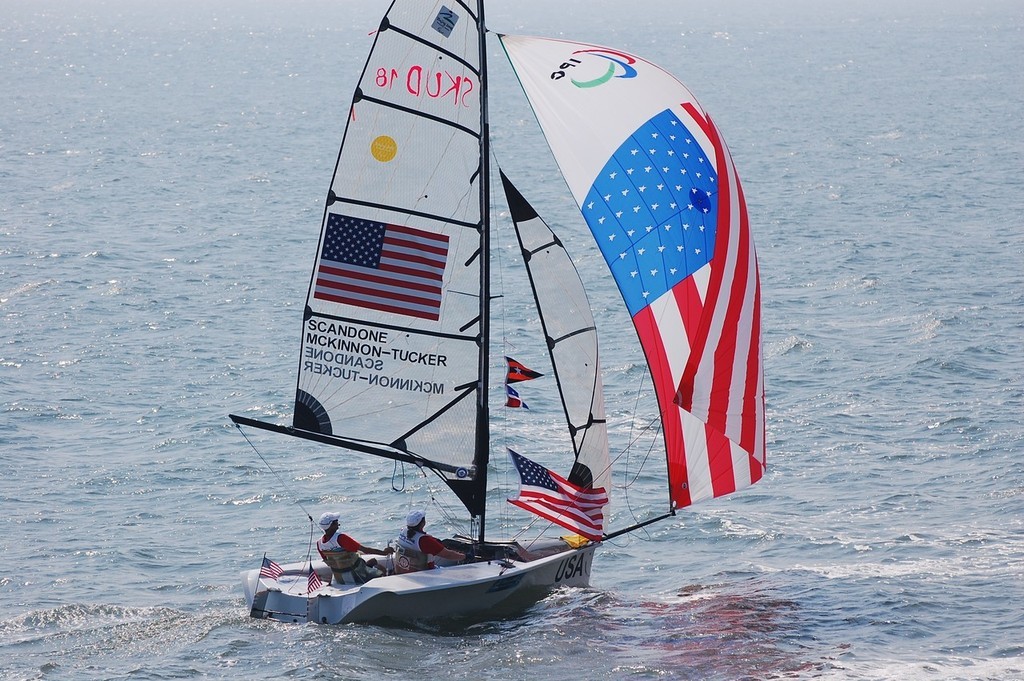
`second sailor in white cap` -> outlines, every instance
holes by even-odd
[[[406,530],[400,533],[397,539],[398,549],[395,561],[395,573],[400,574],[435,568],[432,558],[437,557],[457,561],[465,560],[465,554],[445,547],[441,541],[424,532],[424,528],[426,520],[424,511],[414,510],[407,515],[406,522]]]

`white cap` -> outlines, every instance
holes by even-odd
[[[333,522],[339,521],[340,517],[339,513],[331,512],[324,512],[321,516],[318,522],[321,528],[327,529]]]
[[[420,510],[414,510],[408,514],[406,519],[406,523],[408,527],[415,527],[419,525],[425,518],[425,513]]]

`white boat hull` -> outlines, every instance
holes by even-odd
[[[409,574],[380,577],[360,586],[334,585],[324,586],[310,594],[306,592],[310,563],[296,563],[281,566],[286,573],[276,580],[259,577],[259,568],[242,573],[243,587],[251,616],[286,622],[336,624],[382,620],[408,621],[467,616],[500,616],[517,612],[536,602],[556,588],[588,586],[595,544],[588,544],[580,548],[565,550],[528,561],[485,561],[437,568]],[[314,561],[312,566],[326,583],[331,572],[322,561]]]

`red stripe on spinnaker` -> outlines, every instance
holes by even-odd
[[[713,495],[720,496],[736,490],[737,483],[729,440],[730,436],[748,455],[749,476],[752,483],[763,475],[764,446],[760,346],[760,286],[745,200],[736,170],[714,123],[689,103],[682,106],[708,137],[716,153],[719,187],[716,241],[703,317],[692,341],[691,352],[678,387],[678,403],[704,422]]]
[[[661,415],[668,467],[670,498],[677,508],[687,506],[691,503],[684,446],[683,430],[678,407],[674,402],[676,387],[662,337],[650,306],[646,306],[634,315],[633,321],[643,348],[654,384]]]
[[[735,491],[735,480],[732,468],[732,456],[722,454],[730,448],[719,439],[724,438],[725,422],[737,340],[733,334],[739,311],[733,304],[737,283],[735,278],[730,289],[725,281],[726,265],[730,256],[730,250],[735,248],[731,206],[731,177],[722,145],[717,130],[709,118],[703,115],[690,103],[683,106],[708,136],[716,152],[717,172],[719,183],[715,252],[711,263],[711,274],[705,304],[705,313],[698,328],[696,342],[692,349],[680,383],[680,392],[688,391],[688,399],[684,401],[684,407],[694,411],[694,392],[698,386],[698,380],[708,381],[707,411],[694,414],[705,421],[705,436],[707,440],[709,470],[715,497]],[[712,340],[711,335],[715,330],[714,322],[719,305],[726,305],[725,322],[717,339]],[[709,347],[713,347],[711,377],[703,377],[699,375]],[[723,295],[728,295],[728,299],[722,300]]]
[[[718,497],[735,492],[737,487],[734,473],[733,464],[731,442],[722,431],[705,425],[704,430],[708,461],[708,467],[711,473],[712,495]]]
[[[694,392],[695,386],[693,382],[698,367],[706,348],[710,326],[711,314],[702,315],[698,324],[688,332],[691,342],[688,360],[677,389],[676,399],[679,406],[688,411],[693,411]],[[724,235],[719,212],[719,221],[716,235],[715,254],[710,264],[710,274],[708,288],[705,294],[704,305],[708,310],[713,308],[722,284],[721,265],[717,266],[724,255],[724,245],[728,238],[727,229]],[[691,120],[706,134],[710,135],[707,123],[703,115],[690,102],[681,105]],[[703,421],[707,414],[695,414]],[[718,179],[721,183],[721,173]]]
[[[735,193],[738,208],[736,241],[732,243],[736,252],[735,276],[727,304],[723,330],[724,342],[720,342],[715,354],[714,377],[709,403],[709,426],[733,438],[746,453],[750,482],[759,481],[764,469],[764,422],[760,335],[760,284],[748,214],[740,180],[721,138],[716,131],[713,139],[717,153],[724,163],[724,169],[729,175],[728,185]],[[732,468],[735,463],[730,454],[728,458],[731,482],[722,478],[721,488],[715,487],[716,496],[734,491],[736,482]]]
[[[756,482],[763,473],[764,444],[763,419],[758,417],[764,410],[763,395],[760,384],[762,371],[761,362],[761,296],[759,272],[753,247],[752,238],[748,237],[753,260],[751,264],[754,278],[754,295],[750,335],[748,341],[745,374],[745,382],[741,405],[742,423],[739,443],[744,450],[750,453],[751,483]],[[743,209],[742,216],[743,227],[749,235],[749,217],[745,207],[745,197],[737,174],[735,182],[740,205]]]
[[[701,298],[694,276],[689,276],[674,286],[671,292],[676,302],[688,341],[688,346],[692,347],[695,342],[697,334],[698,321],[703,313],[704,303]]]

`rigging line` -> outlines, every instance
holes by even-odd
[[[278,480],[282,488],[286,489],[287,493],[295,499],[294,503],[299,506],[311,524],[313,523],[313,519],[309,512],[298,498],[290,489],[289,485],[286,484],[284,480],[262,455],[242,429],[240,424],[235,423],[236,427],[250,446],[267,468]]]
[[[511,537],[512,541],[518,541],[520,537],[535,526],[534,525],[543,519],[539,517],[531,514],[529,517],[531,518],[530,522],[518,532]],[[534,538],[530,540],[524,548],[528,550],[541,538],[542,532],[537,534]],[[552,527],[555,523],[548,521],[548,527]]]
[[[624,468],[624,481],[628,473],[629,451],[636,442],[650,429],[651,424],[647,424],[634,439],[633,432],[639,408],[639,404],[647,372],[645,371],[641,373],[639,384],[637,388],[636,396],[632,413],[633,415],[630,421],[630,435],[627,447],[625,451],[626,455],[626,464]],[[648,458],[653,447],[653,443],[657,439],[655,437],[647,454],[638,469],[631,483],[624,483],[624,489],[627,493],[628,498],[628,490],[631,485],[636,482]]]
[[[440,519],[446,522],[451,526],[459,528],[463,523],[457,511],[453,511],[451,505],[446,505],[439,501],[436,494],[435,481],[439,478],[431,478],[423,468],[417,468],[417,470],[424,479],[426,481],[430,496],[428,505],[436,508]],[[402,470],[403,488],[400,490],[393,487],[394,491],[404,491],[405,483],[405,469],[403,464]],[[422,510],[427,511],[426,506]]]
[[[632,507],[629,499],[628,490],[635,483],[652,452],[657,441],[657,434],[656,434],[643,460],[637,470],[636,474],[631,483],[624,483],[624,501],[628,510],[634,521],[635,525],[631,528],[610,533],[606,538],[607,540],[638,529],[644,529],[644,533],[647,541],[654,540],[645,526],[659,520],[674,515],[674,512],[663,515],[656,519],[645,521],[640,521]],[[623,473],[624,477],[628,475],[628,467]],[[646,426],[644,431],[648,430],[651,426]],[[658,432],[661,430],[659,421]]]
[[[464,527],[464,522],[456,511],[453,511],[451,505],[443,503],[439,501],[431,485],[429,504],[433,507],[436,508],[441,519],[451,527],[455,528],[455,534],[461,533],[460,528]],[[473,536],[471,533],[466,536]]]
[[[628,492],[633,483],[637,480],[652,452],[657,441],[657,436],[660,432],[661,428],[661,424],[659,420],[658,431],[652,439],[651,444],[632,481],[628,483],[624,483],[624,500],[632,518],[636,524],[635,529],[644,529],[644,533],[648,541],[654,540],[649,531],[645,528],[648,522],[642,522],[638,519],[636,514],[631,505]],[[617,536],[624,533],[626,531],[619,531],[611,534],[609,538]],[[628,475],[628,466],[623,472],[624,478]],[[650,425],[643,430],[648,430]],[[673,512],[667,515],[674,515]],[[663,518],[668,516],[661,516]]]
[[[437,510],[442,519],[448,524],[457,528],[462,525],[462,522],[452,510],[450,505],[441,503],[432,493],[430,502]]]
[[[639,404],[645,378],[647,372],[642,370],[632,413],[633,415],[630,421],[630,431],[628,441],[632,446],[633,438],[633,429],[636,422],[636,416],[638,412]]]
[[[393,460],[394,466],[391,478],[391,485],[392,491],[401,492],[405,490],[406,486],[406,479],[405,466],[404,462],[399,462],[398,460]],[[401,463],[401,487],[396,486],[395,481],[399,476],[399,464]]]
[[[616,463],[622,456],[627,456],[632,447],[642,438],[647,431],[656,426],[660,432],[661,424],[660,418],[652,421],[640,430],[633,439],[629,440],[627,444],[619,450],[618,454],[612,459],[612,463]],[[657,441],[655,437],[655,442]]]
[[[639,521],[630,501],[628,492],[630,488],[637,480],[652,452],[658,440],[656,433],[642,463],[637,470],[636,474],[631,482],[623,482],[623,501],[636,526],[636,530],[647,524]],[[628,476],[628,455],[633,445],[657,422],[659,433],[662,423],[658,420],[647,425],[611,460],[606,470],[610,469],[621,457],[625,456],[627,460],[627,465],[623,467],[623,480]],[[616,531],[605,537],[602,541],[606,541],[625,533],[622,531]],[[648,540],[652,539],[648,531]]]
[[[660,434],[661,426],[660,420],[646,424],[634,437],[634,428],[646,372],[642,372],[636,395],[633,412],[633,416],[630,420],[630,431],[626,446],[613,461],[618,461],[619,457],[626,456],[626,462],[623,468],[623,500],[630,515],[637,524],[637,529],[644,527],[638,519],[636,513],[632,507],[629,495],[629,490],[639,477],[651,454],[657,441],[657,432],[654,437],[643,460],[637,469],[632,481],[628,481],[629,454],[633,446],[646,432],[650,430],[654,423],[658,423],[658,430]],[[618,536],[622,532],[617,532],[609,534],[608,539]],[[649,531],[645,530],[648,540],[651,539]]]
[[[306,560],[309,564],[311,573],[313,571],[312,560],[312,548],[314,544],[315,538],[315,527],[312,521],[312,518],[310,518],[310,537],[309,542],[307,548],[307,553]]]
[[[646,464],[658,440],[658,436],[661,431],[661,423],[659,419],[657,431],[652,439],[651,443],[643,460],[640,464],[633,479],[627,487],[635,483]],[[650,426],[647,426],[644,431],[649,430]]]

